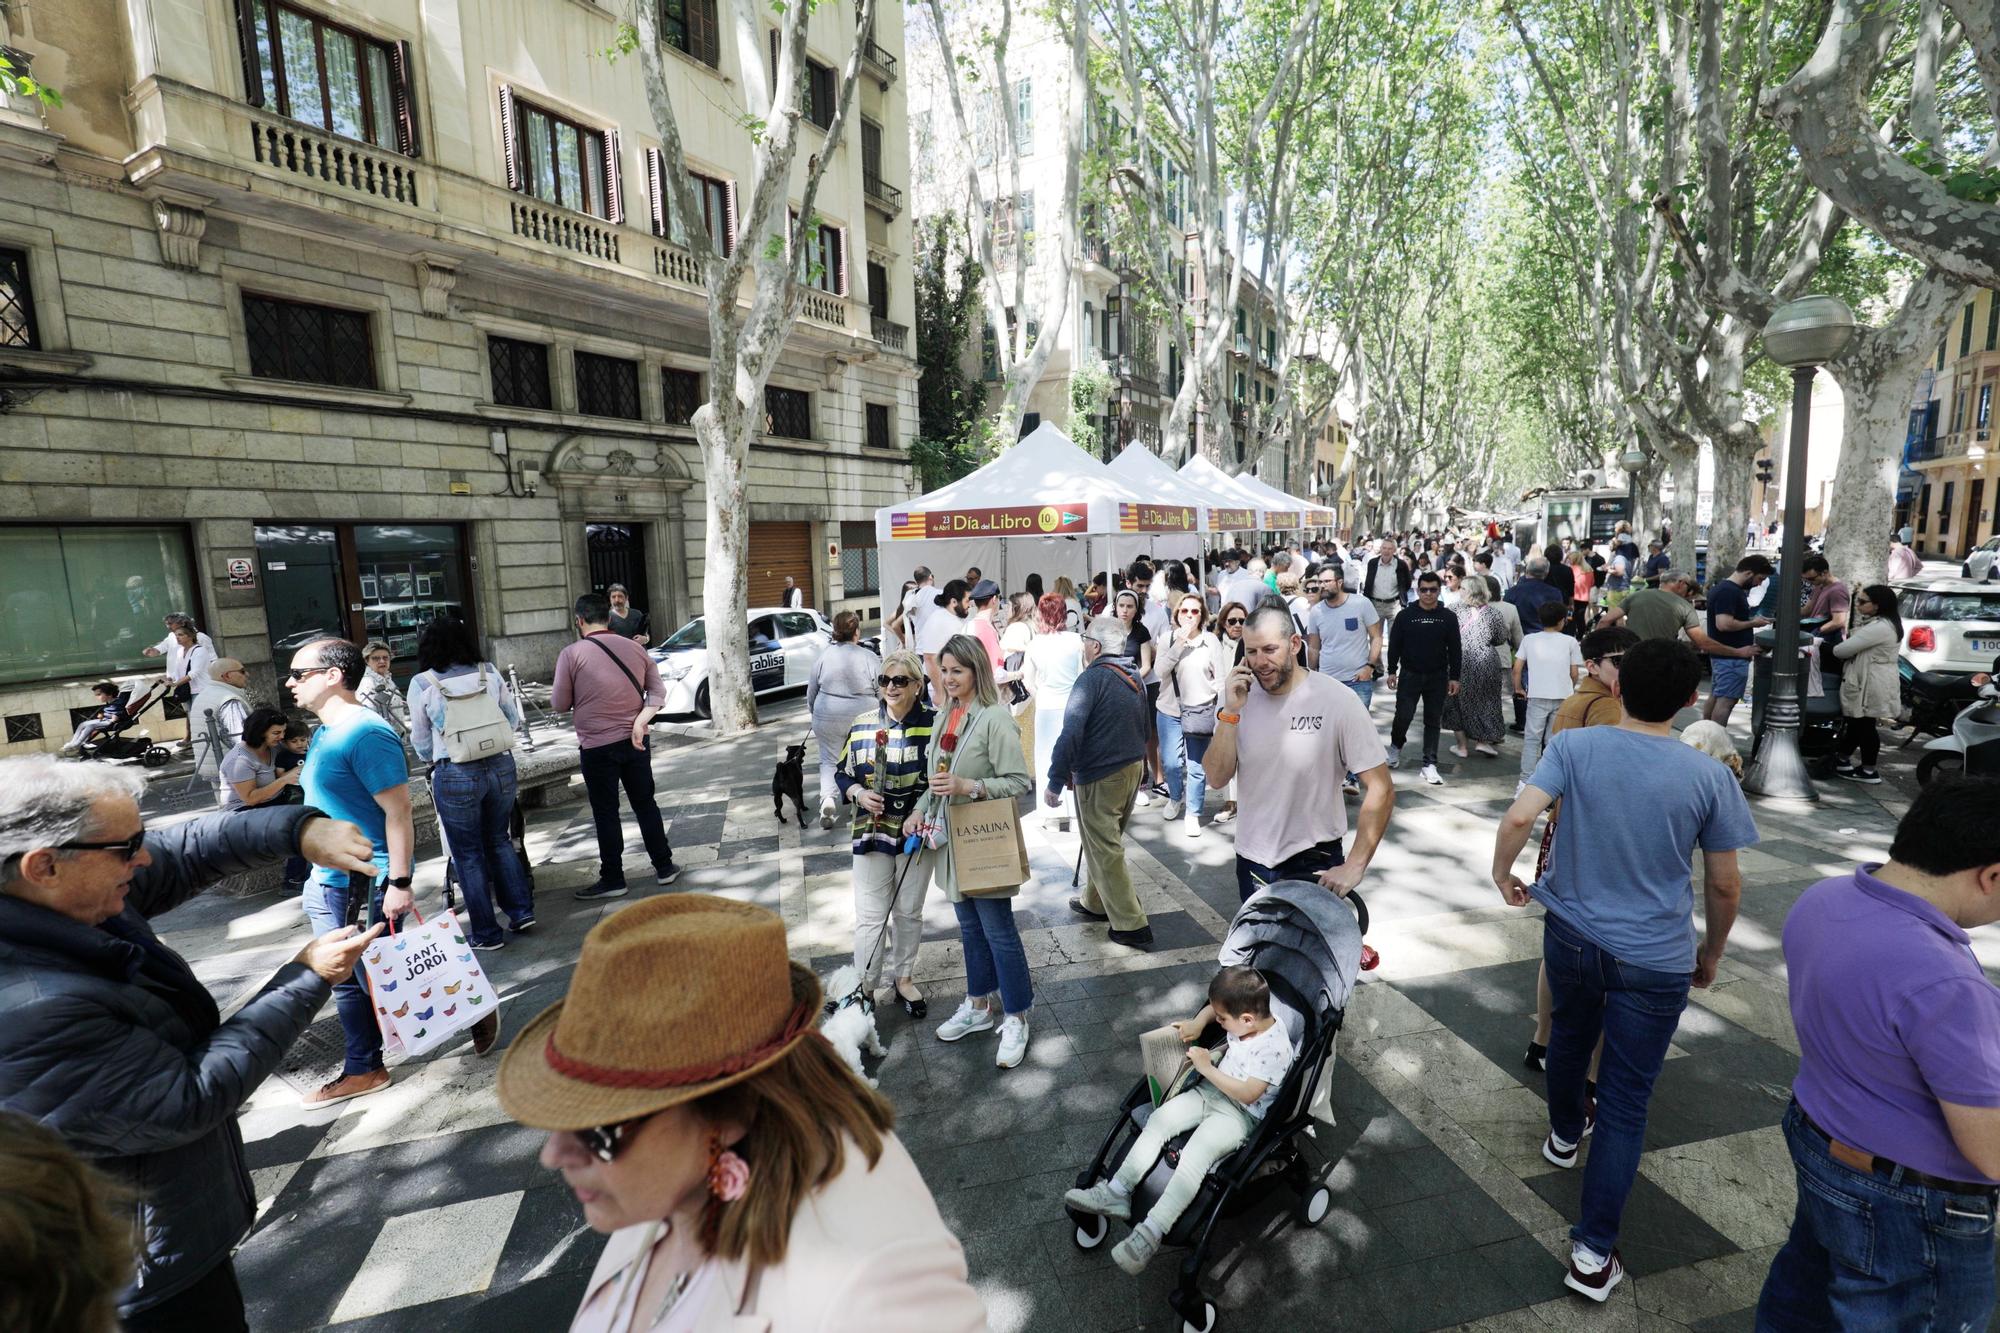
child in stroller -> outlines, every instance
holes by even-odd
[[[64,756],[93,760],[139,760],[145,768],[162,767],[171,760],[171,752],[152,741],[146,731],[130,731],[144,712],[165,697],[168,685],[164,677],[134,679],[121,692],[106,682],[93,687],[102,707],[97,715],[80,725],[71,742],[60,751]],[[104,691],[113,690],[108,699]]]
[[[1294,1061],[1290,1040],[1271,1012],[1269,983],[1255,967],[1227,966],[1210,981],[1207,1003],[1193,1019],[1172,1025],[1190,1047],[1189,1058],[1198,1081],[1157,1107],[1116,1173],[1109,1180],[1066,1192],[1065,1202],[1081,1212],[1129,1220],[1132,1189],[1157,1162],[1171,1137],[1191,1131],[1168,1183],[1147,1215],[1113,1250],[1112,1257],[1128,1275],[1141,1273],[1197,1192],[1212,1165],[1243,1144],[1276,1099],[1284,1075]],[[1225,1051],[1219,1059],[1197,1041],[1212,1019],[1228,1034]]]
[[[1129,1214],[1148,1214],[1176,1183],[1195,1187],[1176,1218],[1158,1236],[1158,1246],[1186,1249],[1169,1302],[1190,1333],[1212,1333],[1217,1309],[1199,1290],[1200,1271],[1221,1218],[1240,1212],[1282,1182],[1297,1195],[1296,1216],[1308,1227],[1321,1222],[1331,1207],[1332,1192],[1301,1150],[1300,1135],[1308,1126],[1362,962],[1368,911],[1358,892],[1338,897],[1317,883],[1285,879],[1260,889],[1240,907],[1217,959],[1224,969],[1254,969],[1266,983],[1269,1012],[1291,1053],[1291,1062],[1264,1092],[1272,1098],[1237,1147],[1223,1149],[1205,1175],[1184,1181],[1176,1167],[1198,1148],[1188,1130],[1162,1129],[1156,1161],[1144,1151],[1149,1124],[1179,1097],[1154,1106],[1152,1080],[1138,1078],[1093,1160],[1076,1177],[1077,1193],[1091,1194],[1091,1187],[1116,1175],[1129,1182]],[[1078,1247],[1094,1250],[1109,1234],[1107,1215],[1076,1206],[1074,1192],[1065,1199]],[[1120,1169],[1134,1155],[1146,1165],[1128,1175]]]
[[[75,731],[70,742],[61,748],[60,753],[66,757],[73,757],[81,752],[86,742],[102,732],[120,729],[131,720],[125,710],[121,692],[115,684],[107,681],[93,685],[92,690],[100,707],[98,714],[82,722]]]

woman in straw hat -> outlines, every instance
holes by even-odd
[[[1032,781],[1009,709],[1000,703],[988,655],[977,639],[959,634],[947,643],[937,659],[946,697],[934,730],[928,802],[919,811],[933,825],[945,825],[947,805],[990,799],[1013,800],[1029,789]],[[933,875],[957,914],[968,977],[968,994],[951,1017],[937,1028],[937,1036],[946,1042],[998,1028],[997,1066],[1007,1069],[1018,1065],[1026,1052],[1032,987],[1023,945],[1011,909],[1018,886],[979,890],[972,897],[960,891],[952,843],[947,839],[938,847]],[[992,1005],[997,991],[1004,1015],[997,1019]]]
[[[649,898],[607,918],[588,934],[567,998],[538,1016],[510,1046],[497,1080],[501,1105],[517,1122],[550,1131],[539,1160],[564,1176],[593,1229],[609,1234],[571,1333],[723,1333],[730,1330],[903,1330],[942,1333],[985,1329],[984,1307],[968,1283],[964,1258],[908,1153],[892,1133],[889,1104],[853,1075],[814,1027],[822,996],[812,971],[789,961],[783,923],[768,910],[702,894]]]

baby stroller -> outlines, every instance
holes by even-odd
[[[517,796],[509,814],[509,839],[525,870],[530,891],[534,888],[533,864],[528,855],[525,840],[525,812]],[[459,877],[442,818],[438,817],[437,824],[440,848],[445,857],[445,872],[443,884],[443,900],[446,910],[455,910]]]
[[[168,692],[164,677],[133,683],[119,698],[123,720],[106,729],[96,732],[82,743],[76,757],[86,760],[126,761],[138,760],[144,768],[158,768],[170,763],[172,752],[153,741],[145,730],[132,731],[145,711],[165,698]]]
[[[1268,1113],[1243,1145],[1215,1165],[1189,1206],[1163,1240],[1162,1247],[1185,1249],[1170,1303],[1188,1333],[1212,1333],[1217,1309],[1199,1290],[1199,1275],[1219,1222],[1253,1205],[1281,1181],[1297,1195],[1296,1215],[1305,1226],[1316,1226],[1330,1209],[1331,1193],[1302,1152],[1296,1136],[1310,1124],[1312,1105],[1361,966],[1362,941],[1369,919],[1360,894],[1349,894],[1345,902],[1315,882],[1281,881],[1259,891],[1240,907],[1221,950],[1218,964],[1256,966],[1269,982],[1272,1012],[1291,1038],[1296,1056]],[[1076,1178],[1082,1189],[1115,1173],[1153,1111],[1148,1079],[1141,1077],[1122,1105],[1118,1118],[1091,1163]],[[1131,1193],[1131,1212],[1135,1221],[1149,1212],[1171,1177],[1188,1134],[1171,1139],[1159,1161]],[[1093,1249],[1105,1242],[1109,1219],[1067,1208],[1079,1248]],[[1221,1030],[1212,1025],[1203,1042]]]

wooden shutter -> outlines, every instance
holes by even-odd
[[[399,152],[414,158],[421,156],[415,108],[414,64],[410,42],[400,39],[390,48],[391,64],[396,83],[394,102],[397,125]]]
[[[499,89],[499,106],[501,145],[507,187],[511,190],[521,190],[523,165],[520,161],[514,96],[510,86],[502,84]]]
[[[245,100],[251,105],[261,107],[265,106],[260,55],[258,50],[256,0],[236,0],[235,8],[241,61],[245,84]]]
[[[719,67],[719,28],[715,0],[686,0],[684,11],[689,37],[690,54],[713,67]]]
[[[836,239],[837,279],[834,290],[845,298],[849,293],[847,251],[847,229],[842,227],[835,229]]]
[[[662,149],[646,148],[645,154],[647,185],[651,225],[653,234],[663,237],[668,236],[664,178],[664,162]]]
[[[602,134],[606,190],[605,217],[613,223],[622,223],[625,217],[622,192],[621,150],[619,132],[615,129],[606,129]]]
[[[732,180],[727,183],[725,193],[725,232],[722,247],[724,255],[731,255],[737,242],[738,226],[737,183]]]

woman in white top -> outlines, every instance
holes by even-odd
[[[1172,628],[1160,648],[1157,664],[1161,687],[1157,710],[1157,729],[1169,792],[1167,817],[1170,821],[1185,800],[1184,832],[1191,837],[1198,837],[1207,784],[1201,762],[1214,731],[1214,718],[1222,682],[1228,673],[1221,641],[1207,629],[1205,601],[1200,593],[1188,592],[1176,596]]]
[[[375,711],[391,724],[401,735],[408,736],[412,725],[405,695],[398,690],[392,675],[393,652],[389,644],[381,640],[372,640],[364,646],[365,673],[355,692],[357,701]]]
[[[1066,619],[1063,628],[1074,630],[1080,629],[1084,616],[1083,608],[1074,583],[1067,576],[1057,577],[1051,592],[1064,602]]]
[[[1045,786],[1053,752],[1059,739],[1072,688],[1084,665],[1082,635],[1067,627],[1068,608],[1059,592],[1045,595],[1037,606],[1039,632],[1028,642],[1022,678],[1029,691],[1039,723],[1034,730],[1033,776],[1038,786]],[[1062,804],[1053,813],[1060,827],[1067,827],[1072,811],[1072,795],[1066,786]]]
[[[832,829],[840,794],[834,774],[856,716],[875,703],[882,660],[858,643],[859,615],[844,609],[832,619],[834,645],[814,662],[807,681],[806,704],[819,750],[820,822],[822,829]]]

